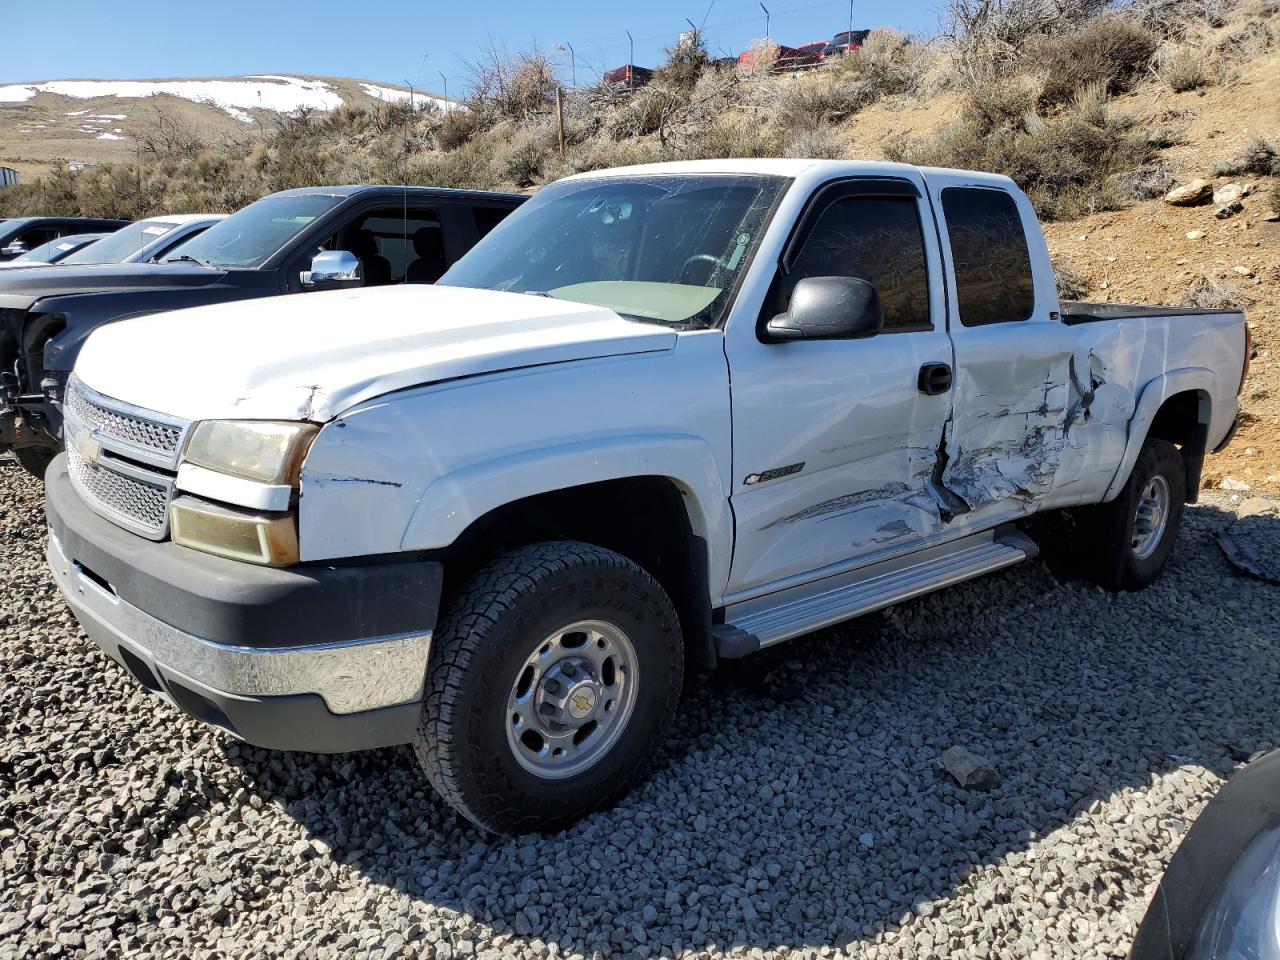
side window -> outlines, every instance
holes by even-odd
[[[473,209],[478,238],[483,238],[514,210],[512,208],[500,207],[486,207],[478,206]]]
[[[785,312],[796,282],[806,277],[839,276],[862,278],[874,285],[879,293],[886,332],[931,329],[927,266],[921,223],[914,197],[851,197],[835,201],[822,212],[781,283],[775,312]]]
[[[1021,218],[1011,195],[997,189],[971,188],[945,188],[941,194],[953,263],[960,321],[965,327],[1030,319],[1034,309],[1034,287],[1029,253]]]
[[[14,238],[14,241],[24,243],[26,250],[31,250],[61,235],[55,228],[47,226],[32,227]]]
[[[373,286],[411,282],[433,283],[445,270],[443,237],[438,211],[434,208],[410,207],[406,213],[402,207],[375,210],[360,217],[322,245],[324,249],[341,249],[349,251],[361,260],[364,269],[365,285]]]

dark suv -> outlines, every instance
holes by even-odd
[[[230,301],[358,285],[434,282],[448,267],[527,198],[521,195],[400,186],[339,186],[284,191],[258,200],[184,244],[162,262],[0,271],[0,393],[0,452],[8,448],[27,470],[39,476],[61,446],[61,404],[65,383],[83,342],[92,331],[105,323],[140,315]]]
[[[66,236],[90,233],[110,233],[128,224],[129,220],[77,217],[29,217],[0,220],[0,262],[8,261],[50,241]]]

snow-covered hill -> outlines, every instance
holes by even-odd
[[[278,75],[256,75],[221,79],[137,80],[62,80],[0,85],[0,104],[26,103],[43,94],[86,100],[102,98],[139,99],[165,94],[194,102],[215,106],[241,122],[253,123],[252,110],[288,112],[303,108],[331,111],[352,100],[385,101],[408,100],[409,90],[361,81],[341,81]],[[442,108],[449,107],[444,97],[416,92],[413,99],[420,104],[431,102]]]

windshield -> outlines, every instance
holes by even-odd
[[[26,262],[38,263],[66,262],[66,250],[73,250],[78,247],[88,248],[84,245],[92,246],[99,235],[78,235],[63,237],[51,240],[34,248],[26,253],[14,258],[13,263]]]
[[[550,185],[509,217],[447,272],[440,284],[540,295],[607,307],[630,319],[697,328],[716,327],[725,313],[735,280],[743,273],[764,229],[774,201],[788,181],[780,177],[735,175],[659,175],[595,178]]]
[[[178,225],[170,222],[148,221],[139,221],[122,228],[98,241],[67,256],[61,262],[65,264],[98,264],[123,262],[142,248],[174,229]]]
[[[198,236],[182,244],[165,262],[172,262],[189,258],[217,267],[251,269],[259,268],[273,255],[316,220],[344,200],[342,196],[310,194],[289,196],[273,195],[254,202],[233,215],[215,224]]]

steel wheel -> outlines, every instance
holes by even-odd
[[[1138,498],[1132,531],[1131,548],[1136,558],[1142,560],[1152,555],[1158,547],[1164,534],[1169,519],[1171,500],[1169,484],[1164,476],[1157,474],[1149,479]]]
[[[639,677],[637,656],[629,636],[612,624],[595,620],[574,622],[541,641],[528,657],[511,687],[506,716],[507,742],[517,762],[527,771],[543,779],[563,779],[583,772],[603,757],[623,733],[635,705]]]

